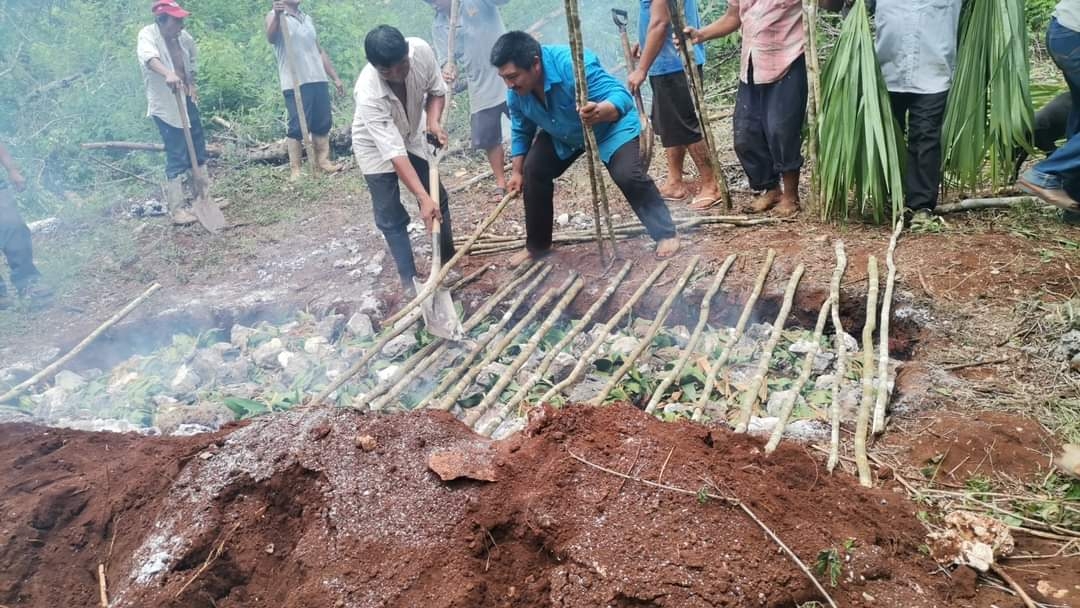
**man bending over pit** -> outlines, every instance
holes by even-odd
[[[511,118],[513,168],[507,189],[523,194],[526,218],[526,249],[510,259],[512,266],[549,254],[552,245],[554,180],[563,174],[584,152],[584,125],[594,129],[601,159],[615,182],[657,245],[656,252],[658,258],[671,257],[679,251],[679,243],[670,213],[654,181],[648,175],[639,153],[640,120],[628,89],[603,68],[595,54],[585,49],[585,70],[589,100],[585,106],[576,108],[576,90],[571,50],[563,45],[541,45],[527,33],[516,31],[501,36],[492,50],[491,59],[510,91],[507,96]]]
[[[413,293],[413,280],[417,273],[408,230],[410,217],[401,201],[399,181],[417,198],[422,218],[430,231],[435,219],[441,220],[441,253],[444,260],[450,259],[454,252],[448,193],[440,184],[440,201],[437,205],[429,193],[428,147],[420,118],[426,112],[426,132],[444,146],[449,138],[440,124],[448,88],[442,76],[436,56],[429,44],[418,38],[405,38],[395,27],[380,25],[368,33],[364,43],[368,63],[361,72],[354,88],[355,112],[352,128],[353,152],[370,190],[376,224],[385,237],[406,293]]]

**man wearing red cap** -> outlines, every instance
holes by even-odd
[[[180,109],[176,100],[175,91],[181,91],[186,101],[192,136],[199,165],[205,165],[207,157],[205,140],[200,115],[196,105],[197,95],[195,81],[197,51],[194,39],[184,28],[184,19],[190,15],[174,0],[156,0],[152,8],[156,23],[143,28],[138,35],[137,54],[142,70],[148,105],[147,116],[153,119],[165,144],[167,181],[164,190],[174,224],[185,225],[195,223],[197,219],[187,206],[182,186],[182,177],[192,167],[187,148]]]

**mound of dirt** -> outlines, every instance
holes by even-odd
[[[614,476],[579,460],[684,489],[738,497],[813,569],[822,551],[835,549],[834,588],[829,575],[819,576],[840,606],[984,606],[983,598],[952,599],[946,581],[917,549],[925,540],[912,503],[891,491],[862,489],[846,476],[828,476],[819,462],[800,446],[786,445],[766,458],[757,439],[683,423],[665,424],[630,407],[550,409],[535,417],[524,434],[497,443],[477,436],[448,414],[427,412],[382,417],[341,410],[296,411],[264,417],[214,435],[180,439],[158,439],[8,425],[0,428],[0,461],[9,463],[0,492],[4,545],[0,552],[0,603],[11,606],[97,606],[97,565],[106,564],[111,606],[438,607],[519,606],[792,607],[819,598],[811,583],[755,523],[731,503],[650,487]]]

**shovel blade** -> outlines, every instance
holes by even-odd
[[[216,234],[225,227],[226,223],[223,214],[216,204],[211,201],[205,196],[197,196],[192,205],[192,209],[194,214],[202,226],[212,234]]]
[[[421,308],[426,328],[432,335],[452,341],[459,341],[465,338],[464,329],[459,318],[450,293],[447,289],[440,287],[428,298],[421,303]],[[415,287],[419,293],[427,286],[415,279]]]

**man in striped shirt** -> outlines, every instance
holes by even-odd
[[[700,29],[686,28],[690,41],[695,44],[741,31],[742,39],[740,74],[734,119],[734,147],[752,189],[761,193],[750,206],[751,211],[761,213],[774,208],[777,215],[784,217],[794,216],[799,210],[799,179],[802,166],[801,137],[806,111],[808,89],[804,51],[804,36],[801,1],[795,0],[730,0],[724,17]]]

